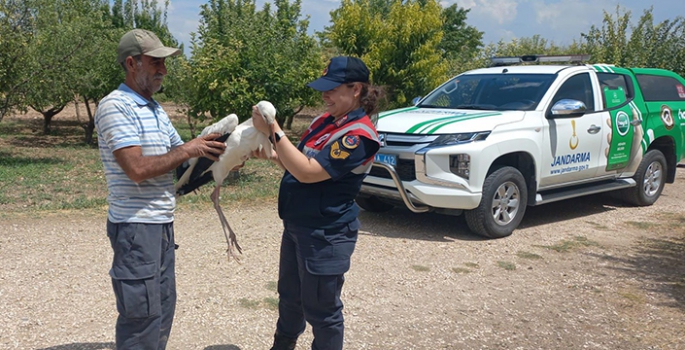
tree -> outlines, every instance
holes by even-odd
[[[442,42],[443,34],[442,9],[436,0],[379,1],[363,0],[343,0],[341,7],[331,13],[333,25],[330,29],[329,35],[330,41],[345,54],[362,58],[371,70],[374,83],[385,86],[390,96],[390,107],[406,105],[409,99],[426,93],[445,80],[447,71],[447,63],[439,47]],[[382,5],[389,4],[389,8]]]
[[[14,110],[25,111],[27,106],[24,102],[24,94],[30,90],[29,81],[31,77],[42,73],[48,68],[44,66],[33,72],[24,64],[25,60],[30,59],[30,47],[36,39],[35,37],[36,17],[32,10],[45,4],[47,0],[0,0],[0,53],[0,110],[0,121],[9,113]]]
[[[93,58],[101,48],[92,44],[99,38],[101,25],[100,6],[102,1],[86,0],[59,0],[44,4],[39,8],[33,9],[37,19],[34,33],[35,39],[28,49],[29,57],[24,63],[31,71],[39,70],[43,73],[29,78],[28,83],[32,88],[24,94],[24,103],[43,115],[43,133],[50,133],[50,124],[53,117],[62,111],[67,104],[74,100],[76,90],[86,71],[78,68],[88,62],[93,62]],[[49,69],[41,69],[47,62]]]
[[[187,62],[180,61],[179,69],[190,74],[182,78],[172,78],[174,88],[184,89],[187,103],[191,106],[188,112],[192,118],[202,121],[206,117],[217,119],[234,112],[243,120],[249,118],[252,106],[262,99],[270,100],[278,110],[278,122],[288,126],[293,115],[304,106],[313,104],[318,95],[305,84],[317,77],[324,67],[316,41],[306,33],[309,23],[307,19],[300,20],[301,0],[292,1],[280,0],[273,1],[277,9],[272,13],[270,4],[266,3],[262,10],[257,11],[254,0],[211,0],[201,7],[201,22],[197,33],[193,35],[191,59]],[[180,79],[184,79],[182,88]]]
[[[631,11],[623,11],[618,5],[615,14],[611,14],[605,11],[603,22],[601,27],[592,26],[587,33],[582,33],[583,42],[583,49],[592,55],[592,61],[623,66],[652,67],[672,70],[681,75],[685,74],[685,18],[679,16],[674,19],[668,19],[654,25],[652,9],[645,10],[635,26],[631,21]]]
[[[78,68],[78,82],[76,86],[76,94],[83,100],[88,116],[88,122],[84,125],[85,143],[91,143],[95,126],[94,121],[94,112],[99,101],[124,81],[124,70],[116,60],[116,51],[120,38],[128,31],[134,28],[146,29],[155,33],[165,45],[174,47],[178,46],[178,41],[171,35],[166,22],[169,0],[164,1],[164,6],[160,7],[157,1],[139,0],[114,0],[111,8],[108,1],[98,2],[99,8],[98,16],[102,20],[93,22],[92,29],[94,35],[89,42],[89,47],[95,50],[88,56],[80,56]]]
[[[467,15],[470,10],[460,8],[455,4],[443,9],[443,29],[444,35],[439,47],[443,52],[446,59],[450,61],[450,67],[458,67],[474,59],[483,45],[482,40],[483,32],[479,31],[474,27],[466,24]]]

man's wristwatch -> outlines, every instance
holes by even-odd
[[[275,142],[274,140],[270,135],[269,139],[272,144],[278,143],[279,142],[281,138],[285,137],[285,134],[282,130],[274,133],[275,137]]]

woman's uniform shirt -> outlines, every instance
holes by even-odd
[[[290,172],[286,171],[281,182],[278,205],[280,217],[287,223],[300,226],[325,229],[338,227],[348,224],[357,218],[359,209],[354,200],[361,188],[362,181],[371,168],[374,157],[380,146],[377,132],[372,122],[360,107],[334,122],[334,117],[326,113],[316,118],[303,135],[297,148],[308,157],[316,159],[329,175],[331,179],[315,183],[300,183]]]

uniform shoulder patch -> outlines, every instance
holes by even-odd
[[[332,144],[331,148],[330,153],[331,158],[336,159],[345,159],[349,157],[350,153],[346,151],[340,145],[340,143],[341,142],[337,141]]]
[[[350,150],[357,148],[361,142],[360,137],[355,135],[349,135],[343,137],[343,142],[342,142],[344,147]]]

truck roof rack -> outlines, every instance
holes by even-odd
[[[580,64],[590,59],[591,55],[583,54],[577,55],[528,55],[520,56],[498,57],[492,57],[490,60],[490,67],[504,66],[521,64],[542,63],[565,63]]]

